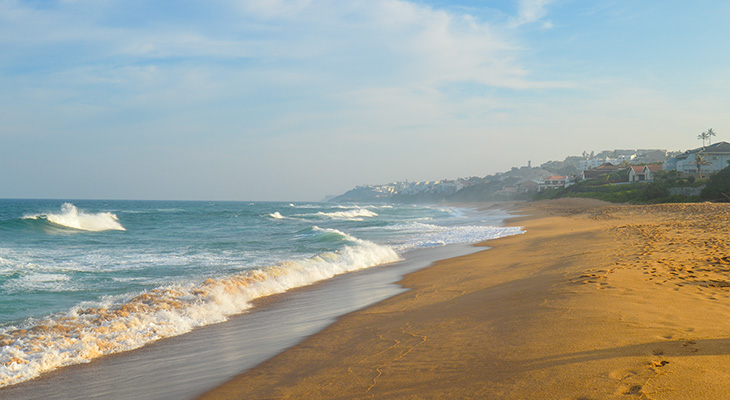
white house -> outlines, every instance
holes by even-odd
[[[645,181],[645,176],[643,172],[644,169],[643,166],[630,166],[628,172],[628,176],[629,182],[636,182]]]
[[[561,176],[553,175],[555,176],[546,177],[541,180],[536,183],[538,183],[537,190],[542,191],[549,188],[562,188],[568,186],[570,180],[565,176]]]
[[[658,164],[654,164],[652,165],[634,166],[630,166],[628,173],[629,182],[633,182],[652,181],[654,174],[662,169],[662,165]]]
[[[643,172],[645,176],[645,180],[648,181],[653,181],[654,179],[654,175],[658,172],[663,170],[663,165],[661,164],[648,164],[650,165],[645,165],[644,168]]]
[[[663,167],[664,170],[676,170],[688,174],[693,174],[697,172],[696,156],[699,154],[704,156],[704,161],[708,164],[701,166],[703,175],[716,172],[728,166],[730,159],[730,143],[724,142],[719,142],[714,144],[704,147],[686,151],[686,152],[675,157],[673,157],[664,162]]]

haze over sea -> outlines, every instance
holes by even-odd
[[[159,339],[179,335],[201,326],[221,322],[250,308],[253,299],[320,281],[342,273],[397,261],[410,251],[449,244],[468,243],[519,233],[519,228],[499,226],[505,214],[480,214],[457,208],[408,205],[339,205],[330,203],[110,201],[0,200],[0,387],[29,380],[49,370],[144,346]]]

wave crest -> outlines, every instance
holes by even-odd
[[[14,384],[34,378],[44,372],[64,366],[85,362],[101,356],[134,349],[159,339],[183,334],[196,327],[224,321],[231,315],[239,313],[251,307],[250,300],[304,286],[347,272],[400,260],[398,254],[390,247],[359,239],[340,231],[313,227],[313,230],[321,234],[335,235],[347,240],[347,245],[339,250],[325,253],[303,260],[293,260],[219,279],[209,279],[199,285],[171,286],[156,289],[122,300],[107,299],[104,303],[76,307],[69,312],[53,315],[42,320],[29,320],[24,327],[7,327],[0,330],[0,387]]]
[[[276,212],[269,214],[269,218],[270,217],[274,219],[283,219],[287,218],[280,213],[281,212],[276,211]]]
[[[51,223],[73,229],[96,232],[110,230],[118,230],[122,231],[126,230],[119,221],[118,217],[114,214],[109,212],[87,213],[83,211],[79,211],[77,207],[70,203],[63,203],[60,214],[51,213],[45,214],[38,214],[31,216],[23,217],[26,219],[45,219]]]
[[[374,212],[367,209],[361,208],[351,210],[326,213],[324,212],[319,212],[315,215],[328,217],[334,219],[362,220],[363,217],[369,218],[378,216],[378,214]]]

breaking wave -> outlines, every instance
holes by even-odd
[[[324,253],[306,259],[292,260],[226,277],[207,280],[198,284],[166,286],[132,296],[108,298],[100,302],[82,304],[66,312],[39,319],[30,319],[20,326],[0,327],[0,387],[14,384],[34,378],[44,372],[68,365],[82,363],[101,356],[135,349],[156,340],[185,333],[196,327],[220,322],[251,307],[250,302],[254,299],[300,287],[347,272],[396,261],[401,258],[392,248],[357,238],[337,230],[312,227],[312,234],[328,241],[337,240],[344,244],[338,250]]]
[[[80,210],[71,203],[64,203],[59,214],[54,213],[38,214],[24,217],[23,219],[42,220],[46,220],[51,223],[68,228],[86,231],[91,231],[96,232],[110,230],[117,230],[122,231],[126,230],[119,221],[118,217],[114,214],[109,212],[89,213]]]
[[[399,248],[399,250],[414,248],[421,248],[441,246],[451,244],[476,243],[492,239],[524,233],[521,227],[505,227],[476,225],[454,226],[441,226],[416,222],[407,226],[400,226],[400,230],[412,230],[420,233]]]
[[[281,213],[277,211],[268,215],[274,219],[285,219],[286,217],[281,214]]]
[[[315,215],[327,217],[333,219],[343,219],[362,220],[362,218],[369,218],[378,216],[378,214],[374,212],[367,209],[361,208],[352,210],[331,212],[328,213],[324,212],[319,212]]]

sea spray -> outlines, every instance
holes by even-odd
[[[95,304],[76,307],[68,312],[50,316],[39,321],[32,319],[19,327],[12,326],[0,330],[0,387],[32,379],[44,372],[68,365],[86,362],[97,357],[134,349],[156,340],[185,333],[196,327],[224,321],[231,315],[239,313],[249,308],[251,300],[311,284],[343,273],[399,260],[399,256],[392,248],[356,238],[336,230],[313,227],[316,232],[338,235],[349,244],[337,251],[323,253],[309,259],[293,260],[219,279],[209,279],[199,285],[171,286],[155,289],[118,302],[111,300]]]
[[[89,213],[78,210],[76,206],[70,203],[63,203],[60,215],[56,213],[39,214],[23,217],[26,219],[45,219],[57,225],[65,227],[79,230],[96,232],[108,230],[117,230],[124,231],[125,229],[121,224],[117,216],[111,212]]]
[[[0,386],[22,382],[54,368],[84,362],[97,357],[136,348],[156,340],[185,333],[199,326],[220,322],[251,307],[252,299],[306,285],[344,272],[392,262],[411,249],[454,243],[469,243],[520,232],[518,228],[498,227],[501,217],[460,211],[452,208],[405,205],[372,205],[311,203],[187,202],[0,200],[0,327]]]
[[[363,208],[352,209],[352,210],[332,212],[319,212],[315,215],[336,219],[345,219],[352,220],[354,219],[359,220],[362,218],[368,218],[377,217],[378,214],[367,209]]]

